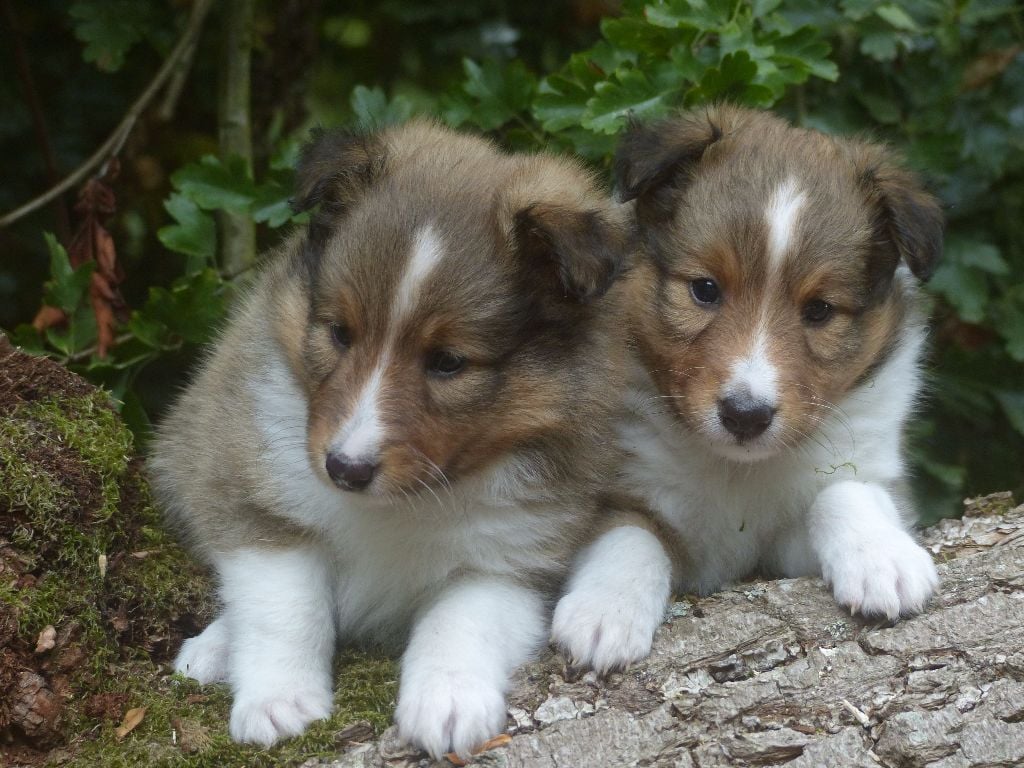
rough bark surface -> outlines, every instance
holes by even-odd
[[[592,766],[685,766],[896,767],[962,768],[1024,765],[1024,505],[1007,511],[1006,496],[970,502],[964,520],[946,520],[924,533],[924,541],[940,564],[942,592],[923,615],[894,624],[869,623],[841,612],[820,580],[800,579],[752,582],[708,598],[676,601],[647,661],[607,680],[567,674],[560,656],[551,654],[519,673],[509,700],[509,743],[476,756],[476,765],[541,768],[588,768]],[[432,761],[400,744],[392,727],[376,742],[354,745],[332,760],[310,760],[304,765],[349,768],[428,766]]]

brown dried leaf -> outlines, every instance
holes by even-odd
[[[1001,75],[1015,59],[1022,49],[1018,44],[1007,48],[985,52],[969,63],[965,69],[961,85],[963,91],[967,91],[982,88]]]
[[[62,324],[67,320],[66,315],[61,309],[44,304],[40,308],[32,322],[33,327],[39,331],[43,331],[48,328]]]
[[[71,265],[77,267],[92,260],[96,265],[90,284],[90,300],[97,322],[97,355],[104,359],[116,342],[116,330],[118,318],[125,319],[126,305],[117,287],[123,280],[124,275],[118,263],[114,240],[102,221],[116,211],[116,200],[112,189],[102,180],[93,178],[81,188],[75,209],[82,217],[78,227],[67,249]]]
[[[122,740],[141,723],[146,713],[146,707],[131,708],[126,712],[123,720],[120,726],[115,729],[115,736],[119,742]]]
[[[496,748],[508,745],[512,739],[509,734],[500,734],[484,742],[484,743],[472,751],[474,755],[478,755]],[[465,766],[469,764],[455,753],[446,753],[445,758],[455,766]]]
[[[35,652],[37,654],[43,653],[55,647],[56,641],[56,628],[52,625],[47,625],[40,633],[38,637]]]

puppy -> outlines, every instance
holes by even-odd
[[[396,719],[403,737],[437,757],[451,750],[463,755],[506,726],[504,694],[509,673],[545,641],[546,599],[565,574],[573,551],[599,514],[596,494],[611,471],[616,374],[625,359],[614,295],[605,296],[627,253],[628,226],[588,173],[572,161],[548,156],[508,156],[485,141],[421,122],[367,137],[322,132],[304,151],[297,171],[297,209],[317,209],[308,225],[277,253],[233,315],[199,372],[159,429],[151,462],[154,483],[171,522],[218,575],[223,611],[202,634],[185,642],[175,668],[201,682],[228,681],[234,694],[229,731],[235,740],[266,745],[297,734],[332,710],[332,657],[337,640],[405,643]]]
[[[939,206],[887,150],[877,145],[796,128],[768,113],[722,105],[628,130],[616,158],[617,183],[625,201],[633,201],[643,247],[643,262],[628,279],[636,364],[627,397],[630,413],[619,434],[630,456],[623,471],[625,486],[654,517],[635,516],[603,536],[583,553],[553,619],[553,638],[577,661],[606,671],[646,656],[671,589],[707,594],[754,573],[824,576],[840,605],[868,616],[898,617],[920,611],[938,584],[932,560],[907,531],[914,517],[904,483],[903,428],[921,389],[920,362],[927,326],[913,277],[927,279],[941,253],[942,218]]]

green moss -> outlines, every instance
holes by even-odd
[[[0,578],[0,607],[16,617],[18,634],[13,647],[20,662],[48,677],[54,661],[68,676],[69,691],[59,728],[66,743],[50,755],[53,763],[88,768],[151,766],[294,766],[311,757],[338,754],[337,732],[356,721],[368,720],[378,732],[390,722],[397,688],[395,662],[380,654],[348,650],[337,662],[335,710],[329,720],[314,724],[304,735],[268,750],[234,744],[227,731],[231,701],[226,686],[201,686],[168,672],[168,661],[178,649],[182,636],[211,617],[210,585],[163,528],[137,461],[132,458],[132,439],[103,393],[93,391],[69,374],[29,361],[28,384],[0,405],[0,543],[14,551],[12,578]],[[145,720],[120,742],[114,732],[126,710],[145,706]],[[58,646],[47,654],[34,654],[37,635],[48,624],[58,629]],[[96,711],[109,711],[110,720],[98,721]],[[63,667],[62,655],[78,660]],[[41,393],[41,383],[57,385]],[[70,385],[73,395],[60,389]]]
[[[118,723],[109,722],[72,745],[75,758],[63,764],[72,768],[134,768],[140,765],[182,768],[217,768],[234,765],[255,768],[298,765],[310,758],[335,756],[342,747],[335,735],[346,726],[360,720],[369,720],[378,734],[390,722],[397,688],[395,662],[379,653],[348,651],[337,662],[335,709],[330,719],[313,724],[304,735],[267,749],[232,743],[227,730],[231,699],[226,685],[201,686],[177,675],[163,677],[151,668],[138,667],[120,676],[126,682],[110,684],[109,691],[127,693],[126,708],[146,707],[146,714],[141,724],[122,741],[118,741],[114,732]],[[84,734],[90,723],[81,722]]]

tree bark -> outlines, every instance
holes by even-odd
[[[254,0],[225,0],[223,8],[218,109],[219,142],[221,157],[225,160],[234,155],[243,158],[251,175],[252,170],[251,109],[251,62],[254,7]],[[241,274],[254,263],[256,255],[255,225],[250,215],[225,211],[219,217],[221,240],[221,269],[229,274]]]
[[[820,579],[755,581],[704,599],[686,598],[672,604],[666,624],[659,630],[651,657],[630,671],[599,680],[592,673],[568,679],[561,657],[550,653],[518,674],[509,701],[509,743],[476,756],[474,764],[512,768],[597,768],[607,766],[786,766],[790,768],[907,766],[941,768],[1024,765],[1024,505],[997,515],[982,504],[970,506],[964,520],[946,520],[925,532],[924,542],[940,564],[941,592],[923,615],[892,624],[867,622],[840,611]],[[424,766],[431,762],[399,742],[392,727],[377,742],[353,747],[331,760],[311,760],[303,765],[351,768]]]

